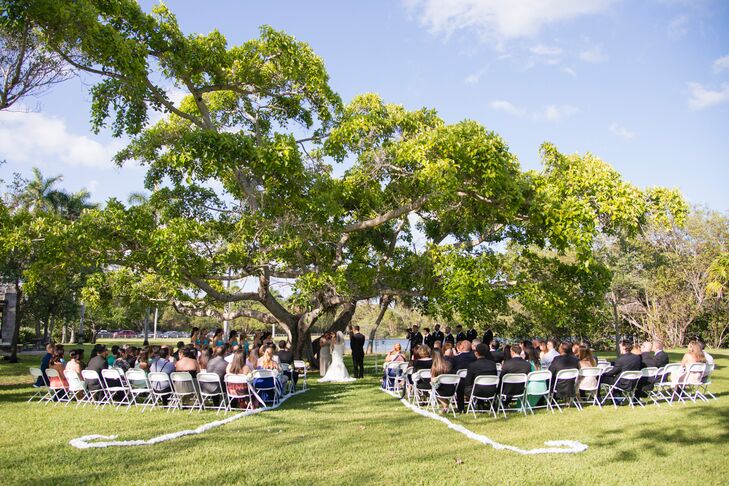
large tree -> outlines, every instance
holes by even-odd
[[[399,297],[432,313],[457,314],[468,322],[482,322],[505,304],[514,289],[498,245],[505,240],[574,254],[582,262],[590,261],[592,241],[599,232],[636,231],[650,218],[672,212],[681,200],[673,192],[661,190],[642,191],[624,182],[614,170],[593,156],[564,156],[548,143],[542,148],[544,171],[524,173],[501,137],[470,120],[447,126],[432,109],[409,111],[371,94],[359,95],[344,107],[329,85],[324,64],[307,45],[282,32],[263,26],[260,37],[231,48],[217,30],[205,35],[183,35],[172,13],[162,4],[148,14],[134,1],[40,0],[33,2],[9,1],[9,13],[32,19],[52,48],[75,68],[100,76],[92,91],[92,120],[97,130],[110,121],[114,135],[129,134],[133,141],[116,156],[120,164],[132,159],[147,166],[146,186],[152,193],[148,201],[129,208],[112,199],[103,210],[86,211],[79,220],[77,241],[98,264],[117,264],[140,274],[153,273],[177,290],[171,298],[187,310],[226,312],[225,305],[236,301],[256,304],[234,310],[265,322],[278,321],[290,335],[297,356],[304,353],[312,324],[325,315],[340,329],[351,319],[358,301],[384,296]],[[292,294],[281,300],[271,289],[281,279],[292,285]],[[150,127],[147,122],[150,109],[165,111],[166,117]],[[173,85],[188,95],[175,104],[166,91]],[[245,281],[240,290],[228,289],[225,281]],[[339,163],[348,167],[341,177],[332,169]]]

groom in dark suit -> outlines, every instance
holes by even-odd
[[[350,331],[350,343],[352,354],[354,369],[354,378],[364,378],[364,354],[365,336],[360,333],[360,326],[354,326],[353,330]]]

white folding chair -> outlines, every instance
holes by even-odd
[[[189,372],[172,372],[170,375],[170,380],[172,384],[172,399],[176,407],[180,409],[189,408],[191,413],[194,409],[202,410],[202,404],[192,376]],[[186,403],[188,401],[191,403]]]
[[[577,393],[576,388],[576,381],[579,375],[579,370],[575,368],[576,369],[566,369],[558,371],[555,377],[552,389],[551,397],[552,405],[557,407],[557,409],[562,413],[562,409],[559,403],[560,398],[564,400],[564,404],[568,407],[575,403],[575,407],[581,410],[581,405],[576,397]],[[561,391],[558,391],[558,386],[563,383],[564,383],[567,388],[567,393],[563,396]]]
[[[399,366],[398,371],[395,381],[394,392],[401,392],[405,385],[405,379],[406,373],[410,365],[406,362],[402,362]]]
[[[169,375],[164,372],[150,372],[147,376],[152,392],[153,400],[152,407],[154,408],[158,407],[167,408],[168,412],[177,406],[173,396],[172,384]]]
[[[707,389],[711,384],[711,376],[715,368],[715,364],[711,364],[707,364],[706,371],[702,379],[702,382],[699,386],[702,396],[708,395],[717,401],[717,397]]]
[[[673,373],[681,373],[682,366],[678,363],[672,363],[658,370],[652,395],[656,402],[660,399],[664,400],[669,406],[672,406],[674,395],[674,384],[672,380]]]
[[[37,388],[35,393],[28,399],[28,402],[31,402],[34,398],[38,397],[40,402],[49,402],[53,395],[50,391],[48,387],[48,383],[47,379],[44,375],[40,368],[34,367],[29,368],[29,372],[33,379],[38,382],[39,377],[42,385]]]
[[[242,400],[246,402],[245,410],[251,410],[256,408],[254,400],[261,404],[264,408],[266,405],[260,397],[254,391],[249,379],[245,375],[233,374],[227,374],[224,376],[225,390],[227,398],[226,413],[232,410],[234,400],[238,405],[238,409],[241,409],[240,405]],[[245,384],[245,388],[240,386]]]
[[[286,384],[284,388],[284,394],[292,393],[295,389],[293,377],[293,372],[292,367],[286,363],[282,363],[279,365],[281,370],[281,374],[287,377]]]
[[[395,386],[398,376],[400,372],[400,367],[401,363],[397,362],[392,362],[384,364],[384,389],[387,391],[395,391]]]
[[[552,375],[550,371],[546,370],[531,371],[527,376],[527,383],[526,387],[527,405],[530,412],[534,414],[533,409],[542,408],[546,408],[553,412],[551,400],[551,385]],[[547,388],[543,391],[537,392],[529,392],[529,384],[533,382],[544,382]],[[545,402],[545,405],[538,405],[532,406],[527,399],[531,396],[539,396],[543,398]]]
[[[131,408],[131,405],[142,405],[142,414],[146,409],[148,405],[152,410],[155,404],[155,400],[151,385],[144,370],[130,369],[125,374],[126,380],[129,390],[130,402],[127,409]],[[143,397],[144,399],[140,404],[139,399]]]
[[[527,415],[526,387],[527,377],[527,373],[507,373],[501,377],[501,383],[498,404],[498,412],[503,413],[505,418],[507,417],[506,411],[520,411]],[[504,385],[516,385],[516,391],[508,394],[504,394]],[[507,407],[512,400],[515,400],[520,404],[515,407]]]
[[[578,397],[577,397],[581,404],[590,403],[601,408],[602,406],[599,399],[600,379],[604,369],[597,367],[588,367],[579,369],[579,376],[577,389]],[[583,392],[585,396],[585,400],[580,399]]]
[[[88,393],[86,383],[81,378],[76,371],[70,370],[64,370],[64,375],[68,383],[68,389],[69,403],[74,400],[77,400],[76,409],[82,402],[84,405],[92,400]]]
[[[88,393],[92,401],[96,403],[95,408],[96,409],[108,403],[106,392],[101,378],[96,371],[87,369],[82,371],[82,378],[86,385]]]
[[[706,373],[707,366],[706,363],[692,363],[686,369],[676,389],[679,394],[679,399],[684,402],[683,398],[685,397],[695,403],[697,399],[702,399],[705,401],[709,401],[701,394],[700,389],[703,378]]]
[[[268,401],[270,401],[273,406],[279,402],[279,388],[276,382],[276,375],[272,370],[262,369],[260,370],[255,370],[252,375],[250,382],[250,386],[254,389],[257,395],[262,398],[263,394],[271,395],[273,400],[263,400],[268,407]],[[271,385],[262,384],[260,380],[268,380],[271,379]]]
[[[124,385],[125,381],[117,369],[112,368],[110,369],[102,369],[101,374],[108,402],[112,404],[116,404],[116,409],[124,405],[128,406],[130,403],[129,393],[126,386]]]
[[[642,396],[652,399],[653,403],[660,407],[659,403],[653,394],[659,370],[657,367],[647,367],[640,370],[642,376],[637,385],[636,392],[636,397],[637,401],[640,401]]]
[[[68,396],[68,389],[66,385],[64,385],[59,372],[55,369],[50,367],[46,369],[46,375],[48,379],[48,388],[52,394],[51,399],[56,405],[61,402],[69,402],[70,398]]]
[[[431,370],[420,370],[412,373],[413,394],[413,403],[418,406],[427,405],[430,394],[431,382]]]
[[[429,400],[429,404],[434,414],[438,409],[438,403],[441,401],[447,401],[446,411],[451,411],[455,419],[457,405],[456,394],[458,385],[460,381],[460,376],[456,374],[443,374],[437,376],[431,380],[431,387]]]
[[[610,368],[612,368],[612,367],[609,362],[605,361],[599,361],[597,367],[603,371],[603,373]]]
[[[466,412],[472,412],[476,417],[476,412],[489,411],[496,417],[496,412],[495,401],[498,397],[499,377],[495,375],[480,375],[475,377]],[[481,403],[490,405],[488,410],[478,410],[477,406]]]
[[[302,391],[308,389],[307,380],[307,368],[306,363],[302,360],[293,360],[293,366],[294,370],[299,374],[299,380],[303,379]]]
[[[211,407],[217,410],[216,415],[227,408],[225,400],[225,394],[219,376],[215,373],[200,372],[197,376],[201,399],[203,408],[207,408],[206,404],[206,400],[212,400],[214,405],[215,399],[219,400],[219,405]]]
[[[635,392],[638,382],[642,376],[641,371],[624,371],[617,378],[612,385],[602,384],[602,388],[606,389],[606,394],[602,401],[602,406],[609,398],[616,409],[618,402],[624,403],[626,399],[631,408],[634,408],[635,396]],[[643,403],[638,403],[642,407]]]

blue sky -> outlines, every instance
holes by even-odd
[[[328,1],[210,2],[167,1],[185,32],[208,32],[217,27],[234,45],[257,35],[258,25],[269,24],[311,44],[327,65],[333,87],[346,101],[359,92],[377,92],[385,99],[411,108],[434,107],[448,123],[471,118],[502,135],[525,168],[539,168],[538,148],[543,141],[552,141],[564,152],[592,152],[616,167],[627,179],[641,187],[659,185],[680,188],[690,201],[723,211],[729,208],[729,1],[650,0],[639,2],[624,0],[421,0],[356,2]],[[90,188],[94,200],[125,196],[142,188],[143,170],[138,167],[115,168],[108,160],[125,142],[112,139],[108,133],[92,134],[88,126],[91,78],[71,80],[25,105],[33,112],[0,112],[0,159],[6,159],[1,178],[17,171],[27,175],[35,165],[48,175],[63,174],[65,188]],[[152,2],[141,2],[148,9]]]

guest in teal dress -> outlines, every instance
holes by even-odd
[[[530,406],[533,407],[537,405],[543,398],[543,394],[549,389],[546,381],[529,381],[526,388],[527,394],[527,400]],[[526,358],[530,365],[532,372],[541,370],[541,365],[539,353],[535,348],[530,347]]]
[[[228,343],[232,349],[239,345],[238,344],[238,334],[235,330],[231,330],[229,334],[229,338]]]
[[[224,335],[223,337],[224,331],[222,328],[217,328],[215,331],[212,341],[215,347],[222,346],[225,344]]]

